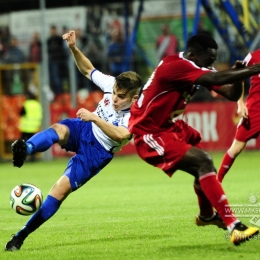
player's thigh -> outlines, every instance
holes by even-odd
[[[177,136],[178,134],[179,139],[184,141],[188,144],[190,144],[193,146],[198,146],[201,140],[201,136],[199,132],[195,129],[188,125],[185,121],[181,120],[177,120],[175,123],[176,127],[181,129],[181,131],[178,131]]]
[[[247,119],[241,118],[241,119],[237,127],[237,130],[235,135],[235,139],[238,141],[243,142],[245,143],[251,139],[256,138],[259,136],[260,130],[260,126],[259,113],[251,112],[250,111],[249,117],[250,115],[249,119]]]
[[[139,155],[143,160],[152,165],[161,169],[170,176],[176,171],[176,166],[180,161],[189,149],[190,149],[191,145],[186,143],[185,141],[180,141],[179,137],[175,133],[169,132],[161,132],[163,133],[152,135],[154,134],[149,134],[141,136],[135,136],[135,144]]]
[[[215,172],[215,167],[214,167],[212,159],[209,154],[205,151],[192,146],[190,148],[182,158],[178,164],[177,166],[179,170],[181,170],[187,172],[191,174],[195,177],[198,178],[203,175],[210,172]]]

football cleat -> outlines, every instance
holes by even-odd
[[[8,241],[5,247],[5,251],[15,251],[20,249],[22,245],[24,240],[18,237],[19,236],[14,236],[14,234],[9,242]]]
[[[240,222],[236,224],[232,231],[230,239],[233,244],[237,246],[241,243],[245,242],[251,239],[259,233],[259,229],[255,227],[248,227]]]
[[[26,158],[27,154],[27,148],[26,143],[23,139],[19,139],[14,142],[13,142],[11,146],[13,155],[13,165],[20,168],[23,164]]]
[[[201,226],[214,225],[225,230],[227,229],[226,225],[222,220],[218,213],[216,211],[215,214],[211,219],[207,220],[206,220],[199,216],[199,215],[195,217],[195,223],[197,226]]]

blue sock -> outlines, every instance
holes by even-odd
[[[29,220],[26,224],[20,231],[15,234],[15,236],[18,236],[24,239],[31,233],[34,231],[55,214],[58,210],[62,202],[53,197],[49,195],[48,195],[41,207]]]
[[[43,152],[49,149],[53,144],[58,142],[59,140],[58,134],[56,132],[53,128],[49,128],[36,134],[26,141],[27,149],[27,155],[38,152]]]

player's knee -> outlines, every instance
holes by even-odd
[[[216,168],[214,166],[212,158],[205,152],[203,156],[201,157],[201,161],[198,171],[199,177],[200,177],[210,172],[216,172]]]
[[[231,149],[229,149],[229,155],[233,157],[234,158],[236,158],[242,151],[244,147],[240,148],[242,147],[234,147]]]
[[[68,130],[67,126],[64,126],[66,125],[55,123],[57,124],[54,124],[50,127],[55,130],[55,131],[59,137],[59,141],[61,142],[65,142],[63,141],[67,140],[69,134],[69,130]]]

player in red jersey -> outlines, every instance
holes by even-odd
[[[260,73],[260,64],[249,67],[242,66],[242,62],[237,62],[236,67],[229,70],[218,72],[213,72],[207,68],[211,66],[217,57],[217,44],[211,36],[203,34],[197,34],[188,40],[186,50],[175,55],[169,56],[161,61],[142,90],[138,99],[131,108],[131,114],[129,128],[130,132],[134,135],[134,141],[139,155],[143,160],[152,165],[161,169],[170,176],[177,170],[181,170],[187,172],[195,177],[194,188],[197,195],[200,208],[200,214],[195,218],[195,223],[200,226],[212,224],[224,229],[227,227],[231,235],[231,240],[236,246],[260,232],[257,227],[248,227],[241,223],[233,213],[228,215],[225,212],[232,212],[229,206],[227,198],[221,186],[216,177],[216,171],[211,158],[208,153],[202,150],[199,143],[201,139],[200,134],[189,126],[182,120],[173,121],[174,118],[184,112],[184,110],[191,96],[195,91],[195,85],[201,85],[222,95],[230,100],[237,101],[241,95],[242,89],[242,80],[247,77]],[[223,85],[232,83],[237,81],[237,84],[229,85]],[[214,207],[218,212],[212,211]]]
[[[250,82],[251,82],[251,86],[249,90],[249,93],[246,99],[246,105],[244,102],[244,93],[242,93],[241,97],[238,102],[238,113],[241,119],[238,125],[234,140],[231,146],[225,154],[218,172],[217,177],[220,182],[222,182],[224,177],[231,167],[236,158],[242,151],[246,145],[249,140],[258,137],[260,133],[260,119],[259,121],[260,113],[260,100],[259,96],[260,90],[260,74],[251,77]],[[245,66],[250,66],[255,64],[260,63],[260,49],[248,54],[244,60]]]

